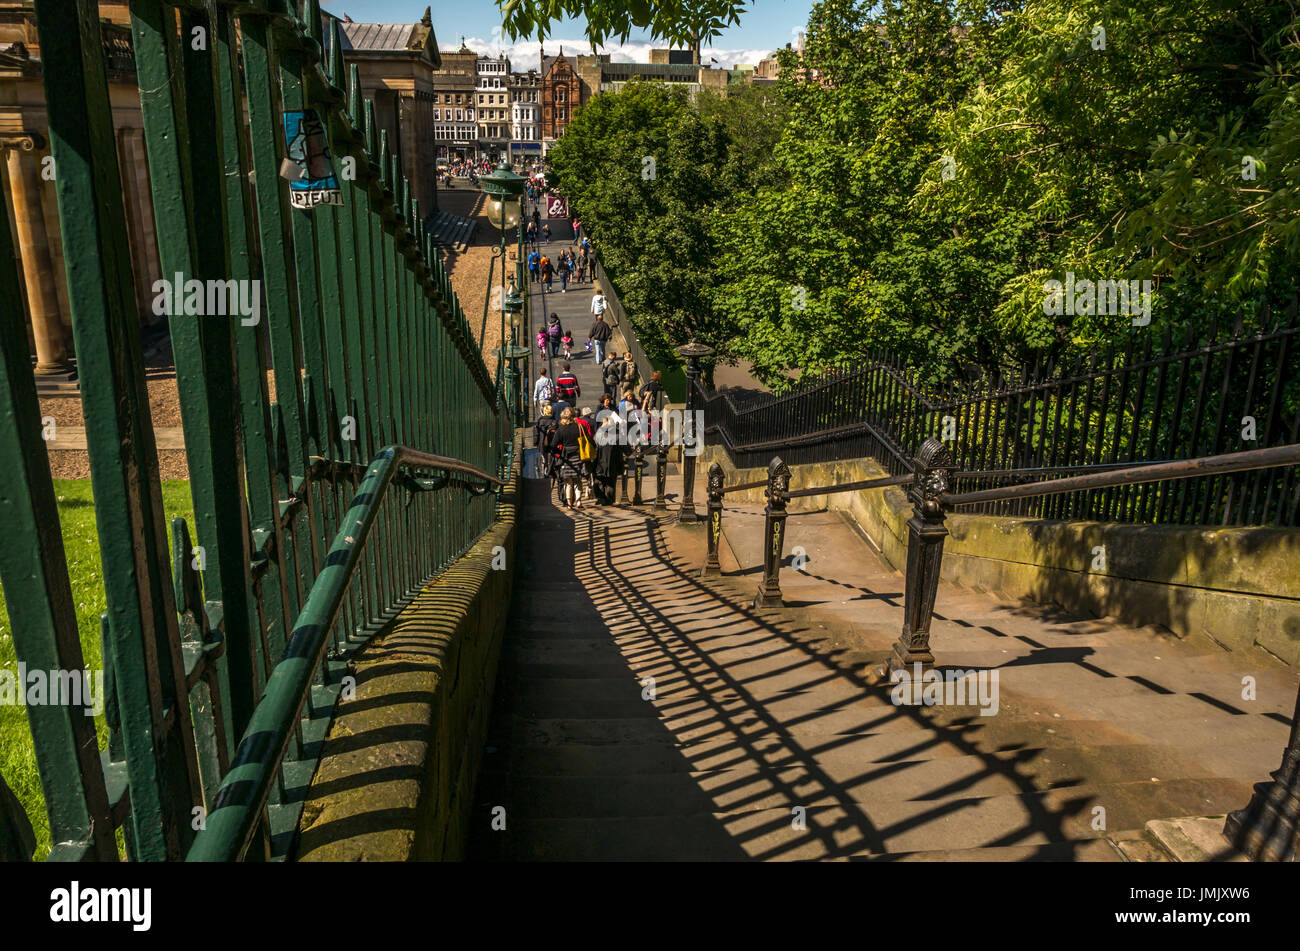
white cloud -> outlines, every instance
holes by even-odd
[[[549,56],[563,52],[567,55],[588,55],[592,52],[589,42],[583,39],[550,38],[543,43],[533,40],[522,40],[512,43],[504,43],[495,38],[471,37],[465,37],[464,43],[470,49],[481,54],[494,55],[504,54],[510,58],[512,71],[522,71],[539,67],[539,51],[544,48]],[[771,49],[722,49],[705,47],[700,54],[704,65],[714,68],[730,69],[739,64],[755,64],[772,53]],[[613,62],[648,63],[651,48],[659,48],[650,43],[628,43],[616,45],[601,45],[597,52],[610,54]],[[459,47],[442,44],[442,50],[450,51]]]

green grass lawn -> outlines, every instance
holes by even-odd
[[[86,669],[101,671],[100,616],[106,608],[94,507],[90,480],[54,480],[65,552]],[[37,835],[36,859],[43,859],[51,845],[36,760],[24,706],[0,705],[0,772],[26,810]],[[187,480],[162,482],[163,506],[166,522],[179,515],[186,518],[194,535],[192,504]],[[0,667],[17,672],[17,661],[4,596],[0,591]],[[107,729],[102,716],[95,718],[101,750],[107,747]]]

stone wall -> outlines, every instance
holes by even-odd
[[[1260,647],[1289,664],[1300,665],[1300,529],[1224,528],[1063,521],[1000,516],[951,514],[941,570],[946,580],[999,593],[1010,599],[1059,604],[1068,611],[1094,617],[1109,616],[1136,625],[1159,624],[1180,636],[1205,635],[1231,651]],[[891,566],[904,570],[910,505],[899,487],[791,500],[790,512],[828,508],[846,511]],[[792,488],[840,484],[887,475],[871,459],[793,466]],[[722,464],[729,484],[766,478],[766,469],[734,469],[724,450],[708,446],[699,458],[701,472],[715,459]],[[762,488],[726,495],[727,502],[763,502]],[[1105,570],[1092,570],[1097,547],[1105,548]]]
[[[466,555],[432,581],[396,619],[359,651],[355,658],[356,696],[339,704],[302,814],[297,858],[301,861],[379,861],[458,860],[463,857],[472,800],[489,717],[513,581],[517,515],[521,497],[522,442],[516,433],[514,469],[499,504],[497,520]],[[504,549],[504,570],[493,569],[494,549]]]

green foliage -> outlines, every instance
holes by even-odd
[[[692,338],[726,341],[733,325],[726,316],[714,310],[709,294],[714,278],[714,263],[719,250],[710,224],[726,210],[744,201],[784,123],[781,109],[769,90],[753,86],[731,97],[702,93],[693,101],[684,90],[653,82],[632,82],[620,92],[600,95],[583,108],[550,155],[552,185],[570,200],[574,213],[587,224],[609,273],[648,353],[658,363],[673,365],[672,348]]]
[[[687,5],[666,0],[496,0],[504,15],[503,28],[514,39],[533,35],[545,40],[554,24],[568,17],[585,17],[593,49],[612,38],[624,43],[634,29],[648,30],[654,38],[685,47],[698,40],[708,40],[719,35],[724,28],[737,23],[746,6],[746,0],[695,0]]]
[[[689,324],[727,356],[748,358],[759,378],[780,389],[801,373],[854,365],[878,348],[889,348],[935,380],[975,367],[991,369],[1038,356],[1055,360],[1164,330],[1191,344],[1234,327],[1257,328],[1264,303],[1283,304],[1300,285],[1300,11],[1284,0],[821,0],[810,14],[805,52],[779,51],[781,81],[762,101],[676,101],[673,121],[595,101],[586,110],[604,114],[597,144],[562,144],[568,188],[583,151],[584,220],[604,235],[611,271],[672,338]],[[1151,326],[1135,327],[1129,314],[1049,313],[1044,284],[1075,280],[1147,280],[1153,289]],[[635,147],[694,161],[698,175],[668,173],[671,189],[638,182]],[[689,253],[689,290],[670,295],[657,286],[672,279],[658,267],[678,247]],[[607,197],[590,178],[604,168],[613,173]],[[778,114],[785,125],[773,137],[769,119]]]

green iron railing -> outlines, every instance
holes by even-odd
[[[199,545],[178,518],[169,559],[104,56],[95,0],[36,0],[57,197],[107,603],[103,631],[109,749],[99,751],[92,718],[67,704],[27,708],[56,860],[118,859],[117,828],[132,860],[277,858],[288,852],[351,649],[389,621],[427,581],[469,548],[496,517],[496,488],[512,465],[508,416],[390,148],[362,94],[355,65],[346,76],[336,20],[326,58],[319,4],[132,1],[132,31],[162,274],[200,281],[198,303],[168,312]],[[7,228],[0,227],[0,462],[6,473],[0,508],[12,542],[0,550],[0,569],[18,660],[35,669],[81,671],[84,667]],[[0,784],[0,857],[24,857],[21,810]],[[290,202],[291,155],[339,202],[304,208]],[[215,289],[261,303],[236,317],[203,313]],[[320,134],[286,142],[286,127],[310,131],[317,116]]]

